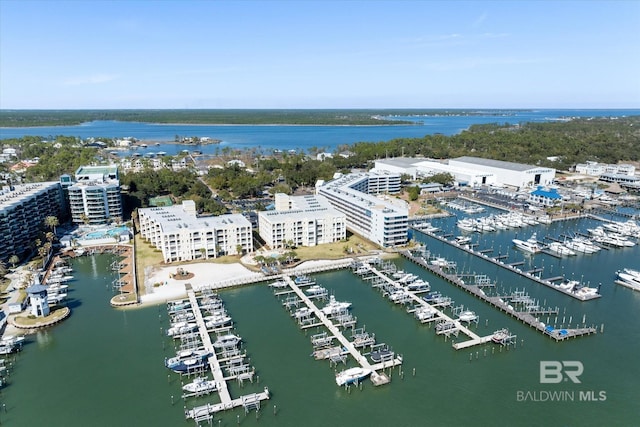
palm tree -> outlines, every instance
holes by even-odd
[[[90,221],[88,216],[84,213],[80,216],[81,219],[85,225],[88,225]]]
[[[0,276],[4,277],[7,273],[7,270],[6,265],[3,261],[0,261]]]
[[[55,235],[56,232],[55,227],[59,225],[59,219],[55,216],[46,216],[44,220],[44,224],[52,230]]]

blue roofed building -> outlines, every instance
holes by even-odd
[[[547,207],[555,206],[559,204],[562,200],[562,195],[558,194],[558,189],[553,187],[549,188],[545,188],[539,185],[536,190],[530,192],[529,197],[529,202],[536,205],[541,205]]]

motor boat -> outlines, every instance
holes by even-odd
[[[334,296],[332,294],[330,297],[329,303],[324,307],[320,310],[326,315],[331,315],[340,313],[350,308],[352,304],[349,302],[342,302],[336,301]]]
[[[527,240],[513,239],[512,241],[515,246],[519,249],[523,251],[528,252],[533,254],[538,253],[543,249],[538,242],[536,237],[536,233],[532,233],[534,234]]]
[[[217,348],[230,347],[237,345],[241,340],[242,339],[238,336],[233,334],[228,334],[224,335],[218,336],[215,342],[213,342],[213,346]]]
[[[197,377],[190,383],[185,384],[182,388],[184,392],[192,393],[200,395],[203,394],[207,394],[217,390],[217,386],[216,382],[205,377]]]
[[[205,350],[193,350],[182,350],[177,353],[176,352],[176,356],[165,360],[165,366],[170,369],[174,369],[175,367],[179,365],[183,362],[189,359],[207,359],[211,354]]]
[[[551,251],[564,256],[575,256],[576,252],[570,249],[562,244],[558,242],[553,242],[548,245],[548,249]]]
[[[458,316],[458,320],[462,322],[470,322],[477,321],[478,319],[478,315],[473,311],[466,310],[468,311],[462,311]]]
[[[349,385],[349,384],[358,383],[363,379],[369,376],[373,371],[370,369],[359,367],[353,367],[340,372],[336,375],[336,382],[338,386]]]

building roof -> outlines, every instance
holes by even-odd
[[[380,163],[392,166],[404,168],[412,168],[417,166],[416,164],[423,161],[429,160],[430,159],[419,157],[420,158],[398,157],[389,158],[377,159],[375,163]]]
[[[469,156],[462,156],[451,160],[482,166],[498,168],[516,171],[525,171],[537,168],[537,166],[512,162],[503,161],[491,159],[481,158]]]
[[[38,294],[47,291],[47,287],[41,284],[34,284],[26,289],[27,294]]]
[[[164,233],[180,232],[182,230],[189,230],[194,231],[220,229],[236,226],[252,227],[250,221],[240,214],[228,214],[216,216],[198,217],[193,209],[193,211],[184,210],[188,205],[183,200],[183,205],[178,205],[159,207],[139,209],[139,214],[144,215],[159,224],[160,224]]]
[[[37,196],[37,195],[59,186],[59,182],[53,181],[55,182],[44,182],[28,184],[21,184],[13,186],[13,191],[8,188],[0,189],[0,211],[6,209],[10,209],[14,206],[16,206],[25,201]]]
[[[562,197],[558,192],[556,188],[545,189],[541,187],[538,187],[538,188],[530,193],[532,195],[546,198],[551,199],[555,199],[559,200],[563,198]]]

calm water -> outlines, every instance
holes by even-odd
[[[395,118],[414,121],[417,125],[397,126],[284,126],[280,125],[260,126],[210,125],[171,125],[129,122],[96,121],[73,126],[18,128],[0,128],[0,139],[21,137],[27,135],[37,135],[48,138],[58,135],[76,136],[81,138],[96,137],[132,137],[151,142],[160,142],[159,146],[152,145],[143,150],[138,150],[141,154],[163,152],[173,156],[185,148],[199,150],[206,154],[214,154],[225,148],[249,149],[254,148],[268,153],[275,149],[286,150],[307,150],[312,147],[333,152],[338,146],[360,142],[370,142],[385,141],[397,138],[413,138],[438,133],[449,135],[457,134],[475,124],[500,123],[540,122],[549,121],[564,117],[594,117],[640,115],[640,110],[531,110],[510,111],[489,111],[484,114],[461,116],[404,116]],[[185,136],[211,137],[222,140],[221,144],[184,147],[173,142],[176,135]],[[131,151],[123,151],[121,155],[130,155]]]
[[[526,288],[529,294],[561,309],[561,315],[574,324],[585,315],[587,324],[605,324],[605,333],[558,344],[400,258],[396,260],[402,269],[422,275],[433,287],[482,316],[476,331],[483,336],[505,326],[518,336],[518,347],[508,351],[489,345],[458,351],[429,327],[417,323],[403,308],[393,305],[349,271],[318,274],[315,279],[335,293],[337,298],[354,302],[352,311],[358,318],[358,326],[376,334],[377,342],[386,342],[404,356],[404,379],[394,370],[392,384],[376,388],[366,381],[361,390],[354,388],[350,392],[336,387],[328,361],[314,361],[309,336],[317,331],[301,332],[268,287],[256,285],[228,291],[221,294],[259,376],[259,384],[231,387],[232,397],[269,387],[273,398],[265,403],[257,420],[255,412],[245,415],[242,409],[220,414],[213,425],[274,426],[370,426],[551,425],[635,426],[640,416],[636,395],[640,392],[638,356],[640,352],[640,294],[614,284],[614,271],[621,267],[640,268],[640,248],[617,249],[560,260],[544,255],[535,256],[529,265],[544,266],[551,276],[561,272],[602,286],[602,299],[583,303],[502,270],[486,262],[458,252],[430,238],[417,237],[425,241],[431,251],[457,261],[460,268],[490,275],[504,289]],[[183,404],[177,397],[172,407],[170,397],[180,395],[179,378],[163,367],[163,359],[172,353],[172,341],[162,335],[159,328],[167,326],[166,309],[162,306],[122,311],[109,308],[111,274],[107,272],[112,256],[102,255],[75,260],[71,296],[72,317],[59,326],[30,337],[30,341],[16,359],[10,385],[2,391],[1,400],[8,412],[0,412],[1,425],[22,426],[169,426],[194,425],[183,418]],[[539,362],[543,360],[578,360],[585,365],[581,383],[539,384]],[[574,391],[575,402],[518,402],[517,391]],[[509,246],[516,232],[508,231],[480,236],[480,247],[508,248],[511,263],[524,257]],[[520,235],[537,231],[540,237],[587,229],[592,221],[584,220],[525,229]],[[579,391],[605,391],[607,400],[596,402],[579,401]],[[433,221],[444,228],[452,228],[455,218]],[[217,398],[186,402],[189,407]]]

